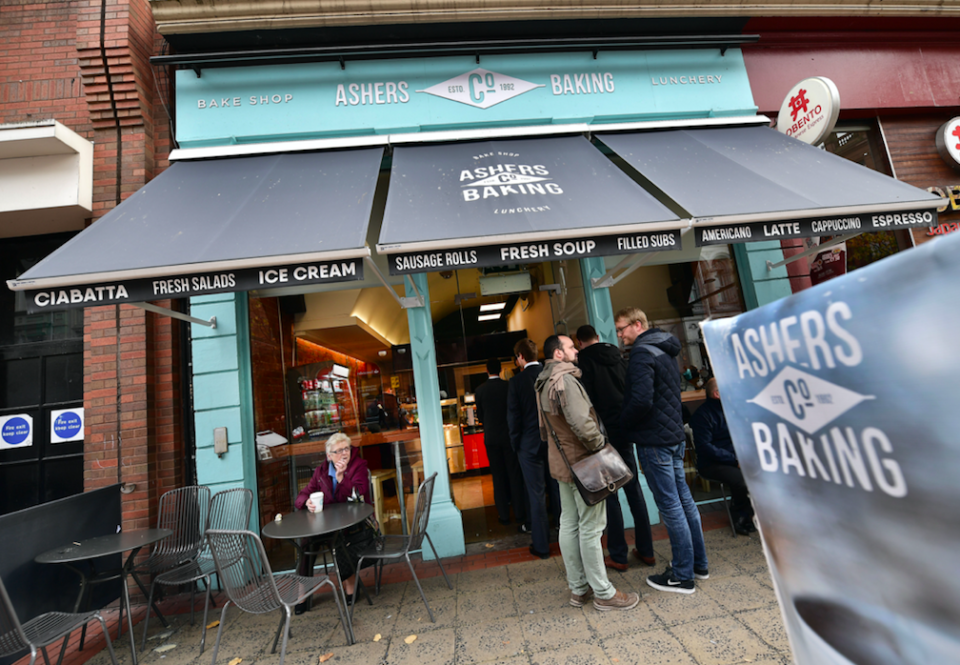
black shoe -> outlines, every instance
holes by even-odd
[[[747,536],[755,532],[756,530],[749,518],[741,517],[734,521],[734,529],[737,534]]]
[[[509,525],[511,522],[511,520],[502,518],[498,518],[498,520],[499,524],[504,525]]]
[[[663,591],[684,594],[693,594],[696,590],[694,580],[679,580],[673,575],[673,571],[669,568],[662,574],[649,576],[646,580],[647,584],[653,588]]]
[[[545,553],[541,553],[535,550],[532,544],[529,548],[529,552],[533,555],[543,560],[547,559],[551,556],[549,552]]]
[[[530,529],[528,525],[526,524],[520,524],[517,529],[519,533],[523,534],[530,533]]]
[[[694,566],[694,578],[697,580],[705,580],[709,579],[709,571],[707,567],[702,568],[700,567]],[[673,575],[672,567],[668,566],[663,574],[667,575]]]

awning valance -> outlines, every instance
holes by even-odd
[[[569,136],[395,148],[383,224],[377,250],[388,256],[391,275],[675,249],[680,248],[680,229],[689,225],[641,187],[582,136]]]
[[[363,279],[363,258],[370,255],[365,242],[383,151],[382,147],[338,152],[300,153],[193,162],[176,163],[77,236],[8,285],[11,289],[27,291],[30,312],[115,303],[128,303],[229,292]]]
[[[939,197],[823,150],[806,144],[765,127],[728,127],[621,134],[601,134],[596,136],[692,217],[698,246],[890,230],[936,225]]]

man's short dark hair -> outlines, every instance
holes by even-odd
[[[592,325],[586,324],[579,327],[576,332],[576,339],[581,342],[589,342],[598,339],[598,335],[595,329]]]
[[[489,375],[499,375],[501,370],[501,361],[497,358],[489,358],[486,364],[486,368]]]
[[[549,360],[553,359],[555,351],[562,349],[562,343],[559,335],[552,335],[546,339],[543,347],[545,359]]]
[[[535,362],[537,359],[537,346],[535,342],[527,337],[517,342],[514,347],[514,356],[520,356],[527,362]]]

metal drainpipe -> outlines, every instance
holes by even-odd
[[[100,25],[100,31],[99,46],[109,94],[112,116],[114,120],[116,136],[116,172],[115,176],[116,186],[115,204],[119,205],[121,201],[122,148],[122,138],[120,121],[118,115],[115,94],[106,51],[105,42],[106,0],[101,0]]]
[[[184,475],[184,482],[186,486],[196,484],[196,447],[193,416],[191,327],[185,324],[179,324],[180,365],[180,400],[181,408]],[[180,310],[189,314],[189,298],[180,299]]]

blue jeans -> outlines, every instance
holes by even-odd
[[[657,447],[637,447],[639,461],[669,536],[672,549],[672,567],[676,578],[680,580],[694,580],[693,567],[706,569],[708,565],[699,511],[686,484],[683,463],[685,443],[681,443],[673,446]]]

